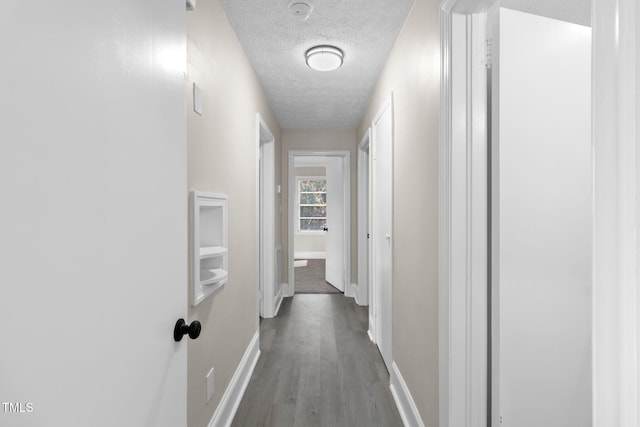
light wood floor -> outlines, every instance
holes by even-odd
[[[284,300],[277,318],[263,320],[260,327],[261,355],[231,427],[268,426],[280,427],[295,426],[306,427],[321,426],[326,427],[379,426],[390,427],[403,425],[389,389],[389,376],[382,359],[375,345],[370,342],[366,333],[368,316],[366,307],[358,307],[352,299],[339,294],[301,294]]]

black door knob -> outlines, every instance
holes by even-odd
[[[201,324],[198,320],[194,321],[189,325],[186,324],[185,320],[181,318],[176,323],[174,330],[174,340],[177,342],[181,341],[182,337],[188,334],[191,339],[195,339],[199,337],[201,330]]]
[[[328,227],[324,226],[323,229],[323,231],[328,231]]]

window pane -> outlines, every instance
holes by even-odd
[[[304,219],[300,220],[300,229],[303,230],[322,230],[326,223],[326,219],[322,218],[324,219]]]
[[[326,206],[302,206],[300,209],[300,217],[326,217]]]
[[[300,191],[305,192],[326,191],[326,180],[300,180]]]
[[[300,201],[301,204],[326,204],[326,193],[304,193],[306,194],[301,194]]]

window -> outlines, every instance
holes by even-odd
[[[326,224],[326,179],[323,177],[297,177],[298,189],[298,231],[307,233],[322,232]]]

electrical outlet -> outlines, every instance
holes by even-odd
[[[212,367],[210,371],[208,373],[206,377],[206,386],[207,398],[207,402],[211,401],[212,398],[214,393],[214,368]]]

